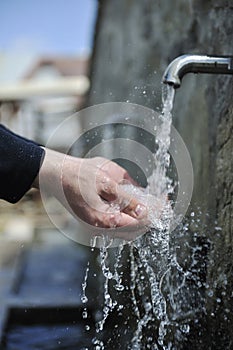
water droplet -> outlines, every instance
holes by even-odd
[[[118,284],[113,287],[118,291],[123,291],[124,290],[124,286],[120,284]]]
[[[88,316],[87,310],[84,310],[82,313],[83,320],[84,318],[85,320]]]
[[[186,324],[187,325],[182,325],[180,328],[183,333],[189,333],[190,329],[190,326]]]
[[[82,296],[81,299],[82,303],[87,303],[88,299],[86,296]]]
[[[212,297],[214,294],[212,290],[209,290],[207,294],[208,294],[209,297]]]

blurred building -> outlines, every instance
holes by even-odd
[[[7,126],[12,130],[26,137],[31,138],[45,145],[50,136],[59,124],[68,117],[82,108],[89,86],[88,73],[89,61],[88,57],[42,57],[29,65],[25,73],[19,78],[12,82],[0,83],[0,122]],[[69,130],[64,129],[63,137],[58,140],[54,139],[54,148],[61,150],[68,145],[71,134],[79,136],[82,127],[75,121],[71,128],[69,123]]]

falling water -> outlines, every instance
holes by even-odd
[[[155,161],[155,169],[148,181],[149,192],[163,203],[163,210],[159,218],[153,213],[150,217],[151,227],[149,232],[132,243],[130,252],[131,260],[132,299],[135,306],[135,314],[138,320],[136,329],[129,348],[134,350],[147,349],[182,349],[181,344],[186,338],[190,331],[189,321],[192,315],[199,312],[202,301],[201,288],[203,284],[197,276],[198,265],[197,258],[199,247],[193,248],[189,269],[182,267],[178,260],[177,253],[179,246],[177,238],[185,239],[189,230],[188,225],[183,222],[173,233],[171,229],[173,214],[172,202],[167,200],[168,196],[173,194],[175,186],[167,174],[170,163],[170,156],[168,152],[170,144],[170,135],[172,120],[171,112],[173,107],[174,91],[172,87],[168,86],[163,93],[163,109],[161,114],[162,122],[156,136],[156,140],[158,147],[154,157]],[[138,310],[136,296],[141,294],[141,311]],[[142,275],[146,276],[146,280],[142,279]],[[192,268],[197,274],[191,272]],[[144,291],[139,294],[138,290]]]
[[[170,135],[172,120],[171,112],[173,107],[174,91],[173,87],[167,86],[163,93],[163,108],[160,116],[161,122],[156,134],[157,149],[154,156],[155,169],[148,180],[148,186],[145,193],[131,185],[124,185],[126,191],[139,197],[146,195],[149,211],[149,217],[151,224],[148,232],[130,244],[130,283],[129,288],[125,288],[121,271],[121,263],[123,244],[119,246],[115,259],[115,263],[112,272],[108,264],[108,245],[100,249],[100,264],[104,278],[104,302],[101,319],[96,324],[96,335],[100,334],[103,330],[108,316],[115,310],[120,310],[124,307],[116,299],[116,292],[111,295],[109,282],[114,282],[114,287],[117,292],[121,292],[125,289],[130,290],[133,313],[136,319],[134,332],[130,343],[126,348],[131,350],[150,349],[162,349],[167,350],[176,348],[173,342],[174,337],[182,342],[183,336],[189,333],[190,327],[186,321],[181,321],[183,309],[188,313],[190,308],[186,310],[179,298],[179,290],[186,289],[186,281],[191,279],[190,273],[181,267],[176,256],[176,248],[171,247],[171,233],[170,227],[173,216],[172,205],[168,198],[175,188],[172,181],[167,174],[170,163],[170,156],[168,151],[170,144]],[[100,350],[105,349],[104,343],[97,337],[92,341],[96,349]],[[83,299],[85,298],[86,274],[83,286]],[[180,229],[180,233],[185,232],[187,228],[184,224]],[[145,331],[151,335],[144,336]]]
[[[144,315],[138,319],[138,326],[132,340],[132,349],[140,349],[143,335],[143,329],[149,326],[150,322],[158,322],[158,336],[157,343],[164,348],[164,339],[166,335],[166,328],[169,323],[167,312],[166,300],[162,291],[163,281],[170,269],[172,259],[169,248],[170,224],[172,217],[172,209],[167,199],[169,193],[173,190],[171,179],[167,176],[167,172],[170,162],[170,156],[168,152],[170,144],[170,135],[172,119],[171,112],[173,106],[174,90],[170,85],[163,92],[163,109],[161,114],[162,122],[159,130],[157,130],[156,142],[158,147],[154,156],[155,162],[155,169],[148,180],[148,185],[150,192],[155,198],[159,198],[162,205],[163,210],[159,218],[154,215],[150,216],[151,226],[151,231],[134,242],[134,245],[137,249],[137,259],[143,267],[148,279],[150,292],[150,296],[144,303]],[[136,277],[136,286],[140,285],[141,279]],[[133,264],[131,270],[131,275],[134,274],[135,264]],[[135,251],[131,249],[131,258]],[[156,350],[156,345],[154,342],[153,346]],[[167,350],[170,346],[168,343]]]

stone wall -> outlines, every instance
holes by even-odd
[[[113,101],[129,101],[156,109],[161,106],[161,77],[168,63],[175,57],[185,53],[224,55],[233,54],[233,0],[179,0],[175,1],[149,0],[99,0],[99,12],[92,64],[91,75],[92,84],[88,101],[89,105]],[[173,114],[174,124],[185,142],[191,156],[194,170],[194,187],[192,207],[202,213],[199,228],[199,235],[204,235],[210,243],[206,276],[206,297],[204,306],[206,311],[205,331],[201,333],[203,348],[220,349],[225,339],[224,349],[233,348],[232,320],[233,300],[232,296],[233,242],[232,222],[233,196],[233,140],[232,136],[233,120],[233,76],[193,75],[189,74],[184,77],[181,88],[177,90]]]

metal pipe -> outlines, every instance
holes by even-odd
[[[233,74],[233,56],[222,56],[218,57],[202,55],[182,55],[173,60],[168,66],[163,76],[163,83],[171,85],[176,88],[180,87],[183,76],[188,73],[201,73],[224,74]]]

